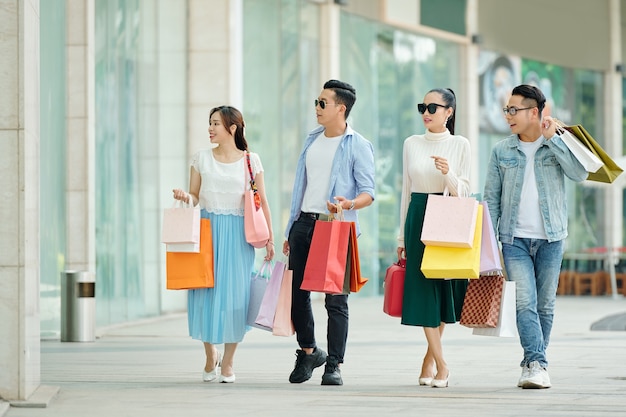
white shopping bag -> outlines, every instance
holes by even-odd
[[[518,335],[516,324],[516,291],[515,282],[506,280],[504,284],[498,323],[495,328],[474,328],[472,334],[479,335],[501,337],[517,337]]]
[[[603,162],[577,138],[572,133],[561,127],[562,130],[558,133],[564,143],[576,158],[583,166],[587,172],[594,173],[598,171],[603,166]]]
[[[181,248],[177,250],[172,247],[167,250],[171,252],[192,252],[199,253],[200,231],[200,209],[199,205],[194,206],[175,200],[172,207],[164,210],[162,228],[162,242],[169,245],[174,244],[197,244],[197,251],[195,246],[178,247]]]
[[[174,252],[195,253],[200,253],[200,242],[197,243],[176,243],[166,244],[166,252]]]

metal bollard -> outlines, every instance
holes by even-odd
[[[70,270],[61,272],[61,342],[91,342],[95,341],[95,319],[96,315],[95,304],[95,277],[87,271],[74,271]]]

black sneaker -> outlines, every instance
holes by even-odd
[[[325,369],[322,379],[321,385],[343,385],[341,374],[338,361],[335,357],[329,357],[326,362]]]
[[[297,359],[296,360],[294,369],[288,378],[291,383],[301,383],[310,379],[312,375],[313,369],[317,368],[325,363],[327,356],[326,352],[316,347],[312,354],[308,355],[305,351],[298,349],[296,352]]]

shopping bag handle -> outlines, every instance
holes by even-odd
[[[194,208],[198,206],[199,202],[194,205],[190,202],[193,202],[193,198],[190,193],[186,193],[188,198],[189,202],[185,202],[182,200],[174,199],[173,203],[172,208],[180,207],[185,208]]]

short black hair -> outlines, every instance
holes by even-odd
[[[345,117],[347,119],[354,104],[356,100],[356,92],[355,88],[351,85],[345,82],[333,79],[331,79],[324,84],[323,89],[329,89],[334,91],[336,98],[337,102],[346,106]]]
[[[534,86],[526,84],[522,84],[515,87],[512,91],[512,95],[516,95],[524,97],[523,102],[528,105],[536,105],[538,109],[539,115],[541,117],[542,112],[545,107],[546,99],[544,95],[540,89]],[[530,101],[534,101],[531,103]]]

